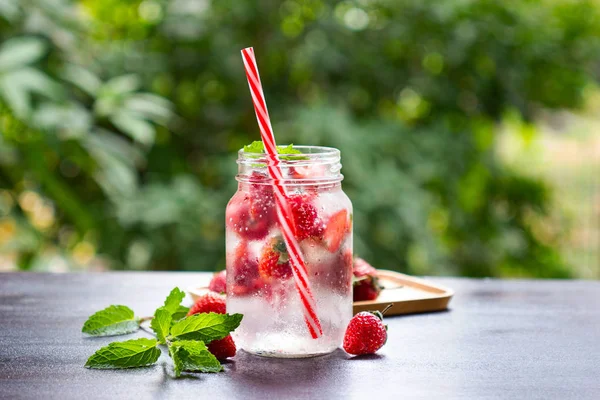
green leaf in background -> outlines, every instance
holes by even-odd
[[[123,305],[112,305],[98,312],[97,312],[88,318],[83,327],[81,332],[94,336],[105,336],[120,335],[135,332],[139,327],[139,320],[135,318],[133,310]]]
[[[159,343],[163,344],[166,342],[166,338],[169,334],[169,330],[171,326],[172,316],[171,312],[165,307],[159,307],[156,311],[150,325],[157,337],[159,341]]]
[[[122,75],[111,79],[104,84],[101,89],[102,93],[101,95],[121,95],[133,92],[139,88],[141,83],[139,77],[135,74],[128,74],[126,75]]]
[[[180,305],[177,310],[177,311],[172,314],[172,322],[173,324],[186,317],[188,312],[189,312],[189,307],[182,306]]]
[[[136,141],[144,145],[149,146],[154,142],[155,134],[155,130],[152,124],[130,112],[119,111],[110,120],[115,126],[127,134]]]
[[[95,96],[102,84],[101,80],[94,74],[90,71],[80,66],[73,64],[67,64],[62,71],[61,75],[63,79],[74,84],[76,86],[91,96]]]
[[[157,347],[158,342],[154,339],[140,338],[122,342],[114,342],[96,351],[86,362],[85,367],[96,369],[116,369],[131,368],[147,366],[154,364],[160,356],[161,352]]]
[[[17,117],[25,117],[30,111],[29,94],[19,86],[12,83],[9,76],[2,76],[0,79],[0,95],[6,102]]]
[[[37,93],[43,95],[50,99],[59,101],[64,95],[62,88],[45,74],[36,69],[28,67],[24,67],[0,75],[0,97],[5,100],[18,117],[26,117],[31,111],[31,93]]]
[[[222,339],[238,327],[243,317],[242,314],[229,314],[203,313],[190,316],[180,321],[171,327],[171,338],[181,340],[201,340],[208,343],[213,340]]]
[[[213,373],[223,371],[223,368],[218,360],[207,349],[205,344],[201,341],[193,341],[184,340],[173,342],[169,347],[169,351],[174,363],[175,376],[179,377],[182,371],[198,372]]]
[[[175,314],[179,309],[181,302],[185,297],[185,293],[176,286],[170,293],[165,300],[164,304],[164,308],[168,310],[171,314]]]
[[[143,116],[147,119],[158,123],[165,124],[170,120],[173,115],[172,111],[173,105],[168,101],[158,96],[145,93],[130,95],[124,102],[123,106],[127,110]]]
[[[33,63],[41,58],[46,53],[47,49],[46,42],[36,37],[17,37],[5,41],[0,48],[0,72],[5,71]]]

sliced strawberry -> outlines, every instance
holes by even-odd
[[[296,236],[299,241],[312,236],[320,236],[323,230],[323,225],[318,216],[317,211],[313,204],[310,203],[312,197],[307,194],[298,194],[289,196],[289,202],[294,219],[296,231]]]
[[[268,298],[271,293],[271,285],[262,278],[258,277],[253,279],[249,282],[242,284],[234,284],[231,290],[231,294],[238,297],[242,296],[259,295],[262,297]]]
[[[350,224],[349,222],[347,210],[344,209],[337,212],[330,217],[323,232],[323,240],[327,249],[331,252],[336,252],[340,247],[345,236],[349,229]]]
[[[379,295],[382,289],[382,288],[379,284],[377,274],[377,270],[361,258],[354,258],[353,273],[355,280],[353,287],[353,300],[358,301],[375,300]]]
[[[263,247],[259,261],[258,270],[261,277],[268,281],[273,279],[282,280],[288,279],[292,276],[292,272],[286,247],[284,242],[279,238],[274,238]]]

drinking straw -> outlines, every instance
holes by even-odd
[[[319,338],[323,334],[320,322],[316,312],[315,301],[310,287],[306,265],[298,243],[294,234],[296,232],[295,225],[288,199],[282,182],[283,178],[275,140],[266,105],[253,48],[249,47],[241,50],[247,78],[263,143],[267,154],[267,168],[274,189],[277,217],[289,255],[296,287],[303,307],[304,320],[313,339]]]

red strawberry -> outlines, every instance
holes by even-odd
[[[276,213],[274,205],[274,196],[271,186],[256,183],[250,186],[250,190],[245,192],[239,191],[230,201],[226,210],[226,223],[228,228],[236,232],[243,238],[249,240],[260,240],[266,236],[270,228],[274,224],[276,217]],[[254,178],[254,172],[251,178],[258,182],[264,179]]]
[[[353,300],[356,301],[375,300],[378,296],[382,289],[382,288],[379,284],[377,274],[377,270],[361,258],[354,258],[353,274],[356,279],[353,285]]]
[[[235,296],[245,296],[260,293],[261,296],[267,298],[271,295],[271,287],[263,278],[259,277],[254,279],[250,282],[246,284],[234,284],[232,290],[232,294]]]
[[[223,360],[227,358],[235,356],[236,352],[236,346],[230,334],[223,339],[211,341],[207,346],[208,350],[219,360]]]
[[[274,238],[263,247],[259,261],[258,270],[261,277],[268,281],[272,279],[278,279],[282,280],[290,278],[292,275],[292,270],[289,262],[289,258],[285,244],[280,238]]]
[[[226,290],[226,270],[223,270],[213,275],[213,277],[210,282],[209,285],[209,290],[219,293],[224,293]]]
[[[237,202],[230,201],[227,207],[226,220],[227,227],[237,233],[243,238],[249,240],[259,240],[263,238],[267,235],[269,228],[269,223],[267,219],[258,217],[259,214],[254,211],[251,212],[250,196],[244,195],[242,200],[237,199]]]
[[[289,195],[289,202],[294,219],[296,231],[296,236],[299,241],[312,236],[320,236],[323,230],[323,226],[318,216],[316,208],[310,203],[310,197],[306,194]]]
[[[331,252],[336,252],[339,248],[346,234],[350,228],[350,224],[347,210],[343,209],[332,215],[327,222],[323,235],[323,239],[327,249]]]
[[[343,347],[346,352],[353,355],[372,354],[378,351],[387,341],[387,326],[383,324],[383,315],[378,311],[373,312],[361,312],[355,315],[351,320],[347,328],[344,339]]]
[[[236,247],[233,256],[233,260],[230,265],[231,269],[228,275],[231,275],[230,280],[233,284],[233,293],[239,295],[256,293],[257,288],[256,279],[259,278],[258,271],[258,260],[255,258],[250,256],[247,242],[243,241]]]
[[[208,292],[197,299],[194,305],[190,309],[187,315],[189,316],[194,314],[203,313],[208,313],[212,312],[222,314],[226,313],[226,306],[225,299],[220,295],[213,292]]]

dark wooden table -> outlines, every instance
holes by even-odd
[[[82,324],[90,314],[110,304],[127,304],[140,315],[150,315],[173,286],[184,287],[207,279],[207,274],[166,273],[45,274],[0,273],[0,399],[89,399],[94,398],[219,399],[242,398],[270,399],[289,398],[322,399],[345,398],[443,398],[600,399],[600,283],[580,281],[511,281],[438,278],[434,280],[455,289],[456,295],[448,312],[388,318],[389,341],[378,355],[352,359],[341,350],[327,356],[304,360],[265,359],[240,352],[226,367],[226,372],[218,374],[201,374],[174,380],[167,359],[161,359],[156,367],[133,370],[104,371],[84,369],[84,362],[96,350],[115,338],[86,338],[80,332]],[[149,335],[140,331],[127,338]]]

